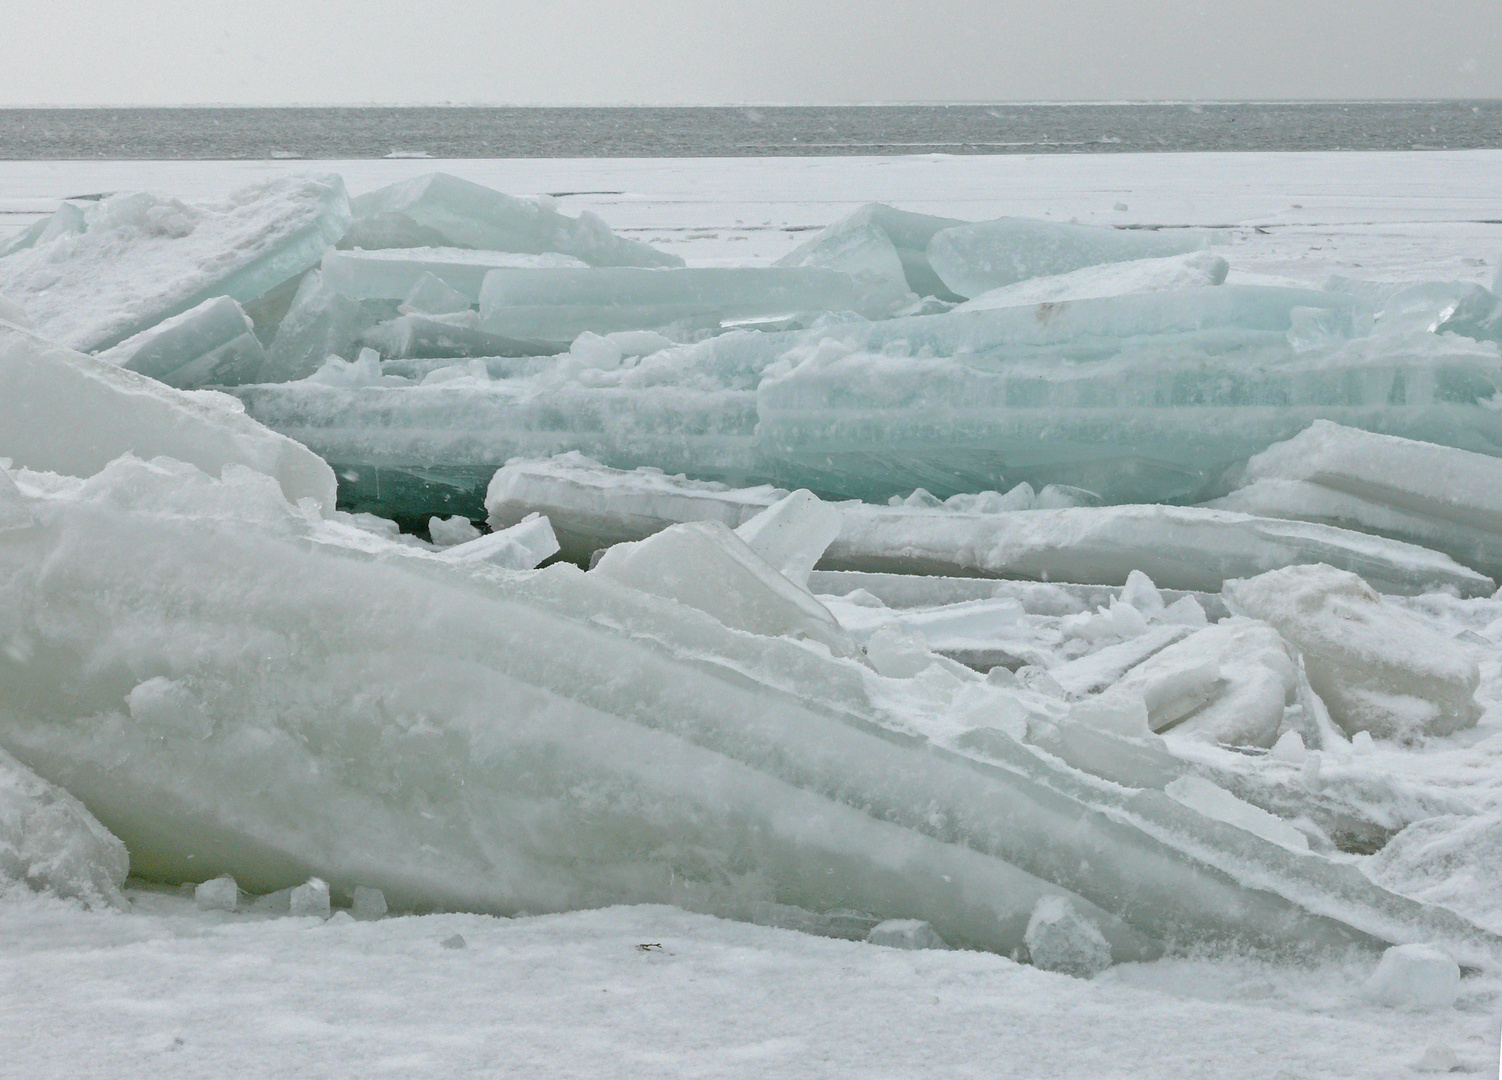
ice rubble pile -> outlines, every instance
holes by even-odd
[[[1234,285],[1209,235],[931,218],[873,204],[837,223],[771,267],[699,268],[555,208],[437,174],[348,200],[337,177],[272,181],[208,205],[130,194],[63,208],[0,251],[0,754],[0,862],[3,879],[111,903],[127,873],[197,886],[205,910],[236,910],[243,885],[264,909],[326,916],[330,907],[535,911],[650,900],[816,932],[903,945],[993,948],[1072,975],[1206,941],[1282,950],[1430,943],[1464,964],[1502,964],[1502,942],[1413,885],[1435,843],[1413,830],[1471,819],[1463,802],[1362,770],[1375,746],[1421,746],[1478,723],[1478,642],[1438,633],[1421,605],[1494,593],[1499,301],[1480,287],[1335,281],[1322,290]],[[1367,877],[1357,860],[1399,837]]]

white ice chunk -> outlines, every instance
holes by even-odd
[[[884,625],[871,634],[865,646],[866,655],[873,668],[883,677],[905,679],[914,678],[939,660],[928,647],[922,633],[902,629],[894,623]]]
[[[1272,814],[1239,798],[1213,783],[1198,776],[1187,775],[1170,782],[1164,789],[1165,793],[1176,801],[1213,819],[1233,826],[1295,851],[1308,852],[1308,838],[1296,828]]]
[[[1317,521],[1389,536],[1443,551],[1463,563],[1492,574],[1502,570],[1502,459],[1486,454],[1355,429],[1321,419],[1290,440],[1275,445],[1250,459],[1241,476],[1240,487],[1214,505],[1267,516]]]
[[[404,248],[430,246],[450,246],[495,251],[539,254],[553,251],[575,257],[593,266],[682,266],[682,260],[639,241],[623,239],[613,234],[603,221],[588,211],[576,219],[561,214],[540,200],[518,199],[447,174],[435,173],[396,183],[353,200],[354,222],[343,242],[344,248]]]
[[[416,313],[441,315],[469,310],[474,302],[467,294],[453,287],[433,273],[425,271],[416,280],[406,294],[399,309],[403,314]]]
[[[304,276],[269,348],[266,381],[289,381],[309,376],[331,355],[343,357],[351,356],[362,333],[393,313],[381,302],[361,302],[345,296],[328,287],[320,271],[314,270]]]
[[[1068,716],[1068,723],[1081,725],[1128,738],[1142,738],[1150,733],[1150,716],[1143,697],[1136,693],[1117,691],[1113,689],[1103,694],[1072,704]]]
[[[1120,600],[1124,603],[1129,604],[1147,619],[1153,619],[1162,613],[1164,606],[1163,598],[1150,577],[1139,570],[1134,569],[1128,574],[1120,595]]]
[[[620,366],[624,355],[621,346],[611,337],[606,337],[586,331],[573,340],[569,348],[569,355],[584,367],[600,370],[614,370]]]
[[[1307,755],[1304,742],[1299,732],[1292,730],[1287,730],[1280,736],[1269,751],[1269,759],[1297,766],[1301,766]]]
[[[308,449],[246,417],[235,399],[212,393],[176,391],[151,379],[0,325],[0,438],[0,455],[31,469],[87,478],[127,451],[144,458],[166,455],[216,473],[229,464],[241,464],[274,478],[291,503],[310,496],[329,513],[334,507],[336,482],[331,468]]]
[[[288,899],[290,915],[294,917],[303,916],[312,916],[324,919],[329,918],[331,913],[330,892],[328,884],[320,878],[311,877],[304,884],[291,889]]]
[[[467,309],[479,300],[482,283],[487,273],[498,268],[525,269],[588,269],[584,260],[552,252],[530,255],[504,251],[480,251],[457,248],[420,247],[373,250],[330,250],[324,254],[320,271],[328,288],[356,300],[385,300],[410,302],[409,297],[424,279],[434,279],[447,290],[440,293],[429,286],[449,312]],[[445,313],[424,307],[419,309],[437,314]]]
[[[1271,626],[1250,619],[1234,617],[1204,628],[1162,650],[1129,671],[1120,684],[1143,694],[1149,701],[1153,730],[1197,735],[1220,743],[1241,746],[1269,746],[1276,737],[1287,705],[1294,701],[1299,671],[1280,636]]]
[[[837,508],[824,503],[805,488],[791,493],[736,528],[735,532],[750,548],[798,585],[806,588],[810,572],[842,529],[842,516]]]
[[[1461,645],[1430,628],[1420,618],[1385,603],[1359,576],[1324,565],[1293,566],[1227,585],[1227,600],[1241,611],[1270,623],[1283,637],[1302,652],[1309,680],[1336,723],[1350,735],[1365,729],[1375,736],[1407,739],[1427,734],[1445,734],[1476,725],[1481,710],[1474,697],[1480,678],[1476,662]]]
[[[86,903],[124,906],[120,891],[130,867],[126,847],[100,823],[76,797],[40,777],[5,751],[0,749],[0,885],[22,884],[36,890],[79,899]],[[4,618],[0,615],[0,635],[3,631]]]
[[[182,389],[260,381],[267,375],[267,354],[255,335],[253,323],[238,302],[226,295],[207,300],[188,311],[153,326],[100,354],[100,358]]]
[[[857,310],[869,317],[882,317],[915,303],[919,298],[910,290],[901,258],[894,244],[881,228],[869,222],[859,225],[834,225],[775,264],[792,267],[808,266],[832,269],[849,274],[864,293]]]
[[[358,884],[352,891],[351,913],[355,919],[376,919],[385,916],[388,910],[386,899],[382,890]]]
[[[908,950],[947,949],[948,945],[927,921],[912,919],[888,919],[872,928],[865,939],[869,943],[886,947]]]
[[[1078,913],[1066,897],[1045,897],[1038,902],[1028,923],[1025,938],[1032,964],[1040,969],[1086,979],[1091,978],[1111,966],[1112,956],[1109,944],[1093,924]]]
[[[192,204],[139,192],[109,196],[85,211],[86,232],[66,235],[0,260],[0,292],[24,304],[39,334],[83,351],[107,348],[218,295],[245,303],[258,298],[317,264],[325,249],[342,236],[351,218],[342,180],[333,175],[274,178],[242,188],[218,203]]]
[[[384,383],[379,355],[374,349],[362,348],[354,361],[346,361],[336,355],[329,355],[317,370],[301,382],[305,384],[345,389],[379,388]]]
[[[456,564],[488,564],[511,570],[520,571],[533,569],[559,551],[559,544],[547,516],[534,515],[520,523],[449,547],[440,554],[444,560]]]
[[[830,612],[802,587],[795,585],[719,522],[693,522],[669,527],[643,541],[619,544],[607,550],[592,572],[709,613],[725,625],[760,635],[799,637],[823,643],[838,655],[849,655],[853,648]]]
[[[1431,945],[1414,943],[1395,946],[1386,950],[1364,988],[1365,996],[1375,1003],[1391,1007],[1420,1010],[1447,1009],[1454,1005],[1460,990],[1460,966],[1443,951]]]
[[[446,519],[435,516],[429,519],[429,536],[436,546],[448,548],[480,538],[481,534],[469,519],[460,515],[454,515]]]
[[[985,292],[954,309],[962,312],[982,309],[1058,304],[1084,299],[1222,285],[1230,268],[1224,259],[1207,251],[1195,251],[1187,254],[1090,266],[1064,274],[1031,278]]]
[[[758,319],[781,319],[812,312],[853,310],[860,304],[860,291],[851,275],[835,270],[812,267],[702,267],[653,270],[634,268],[568,269],[495,269],[486,274],[479,298],[482,329],[517,338],[570,342],[583,331],[602,333],[658,328],[686,320],[707,325]]]
[[[1067,224],[1019,218],[1005,218],[956,226],[936,233],[928,246],[928,261],[947,286],[959,295],[972,298],[1001,287],[1032,278],[1069,273],[1090,266],[1172,256],[1202,249],[1209,243],[1209,235],[1199,230],[1150,231]]]
[[[197,885],[194,890],[195,905],[198,909],[204,911],[235,911],[239,903],[239,890],[237,882],[231,875],[225,874]]]

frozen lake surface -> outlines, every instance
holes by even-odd
[[[1022,1076],[1392,1077],[1424,1067],[1496,1076],[1502,984],[1496,972],[1466,975],[1455,1007],[1428,1011],[1377,1007],[1362,997],[1375,957],[1286,964],[1221,955],[1118,964],[1091,980],[1071,979],[980,952],[902,951],[722,920],[653,905],[507,919],[476,915],[407,916],[368,922],[197,910],[191,894],[131,883],[129,912],[85,911],[65,902],[16,894],[0,899],[0,1023],[12,1038],[0,1076],[485,1076],[839,1077]],[[593,210],[623,236],[645,241],[699,268],[769,262],[867,201],[975,221],[1008,215],[1095,224],[1227,229],[1228,284],[1273,278],[1317,288],[1328,276],[1493,283],[1502,251],[1502,151],[960,157],[307,161],[37,161],[0,163],[0,243],[69,198],[144,188],[188,199],[217,199],[253,180],[312,171],[339,171],[354,195],[438,169],[516,195],[550,194],[567,213]],[[1334,770],[1356,790],[1388,783],[1415,799],[1455,799],[1478,818],[1502,811],[1502,601],[1431,597],[1392,602],[1482,655],[1478,726],[1415,750],[1385,746]],[[1493,931],[1502,930],[1502,884],[1494,877],[1461,896],[1433,894]],[[832,604],[849,626],[868,609]]]

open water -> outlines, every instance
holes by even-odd
[[[359,158],[666,157],[1243,151],[1407,150],[1502,148],[1502,100],[1415,102],[1030,104],[925,106],[612,108],[477,108],[471,107],[32,109],[0,110],[0,160]]]

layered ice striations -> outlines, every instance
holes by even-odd
[[[179,389],[261,382],[271,374],[266,353],[254,331],[254,325],[241,306],[227,295],[207,300],[192,309],[140,333],[101,354],[101,358]]]

